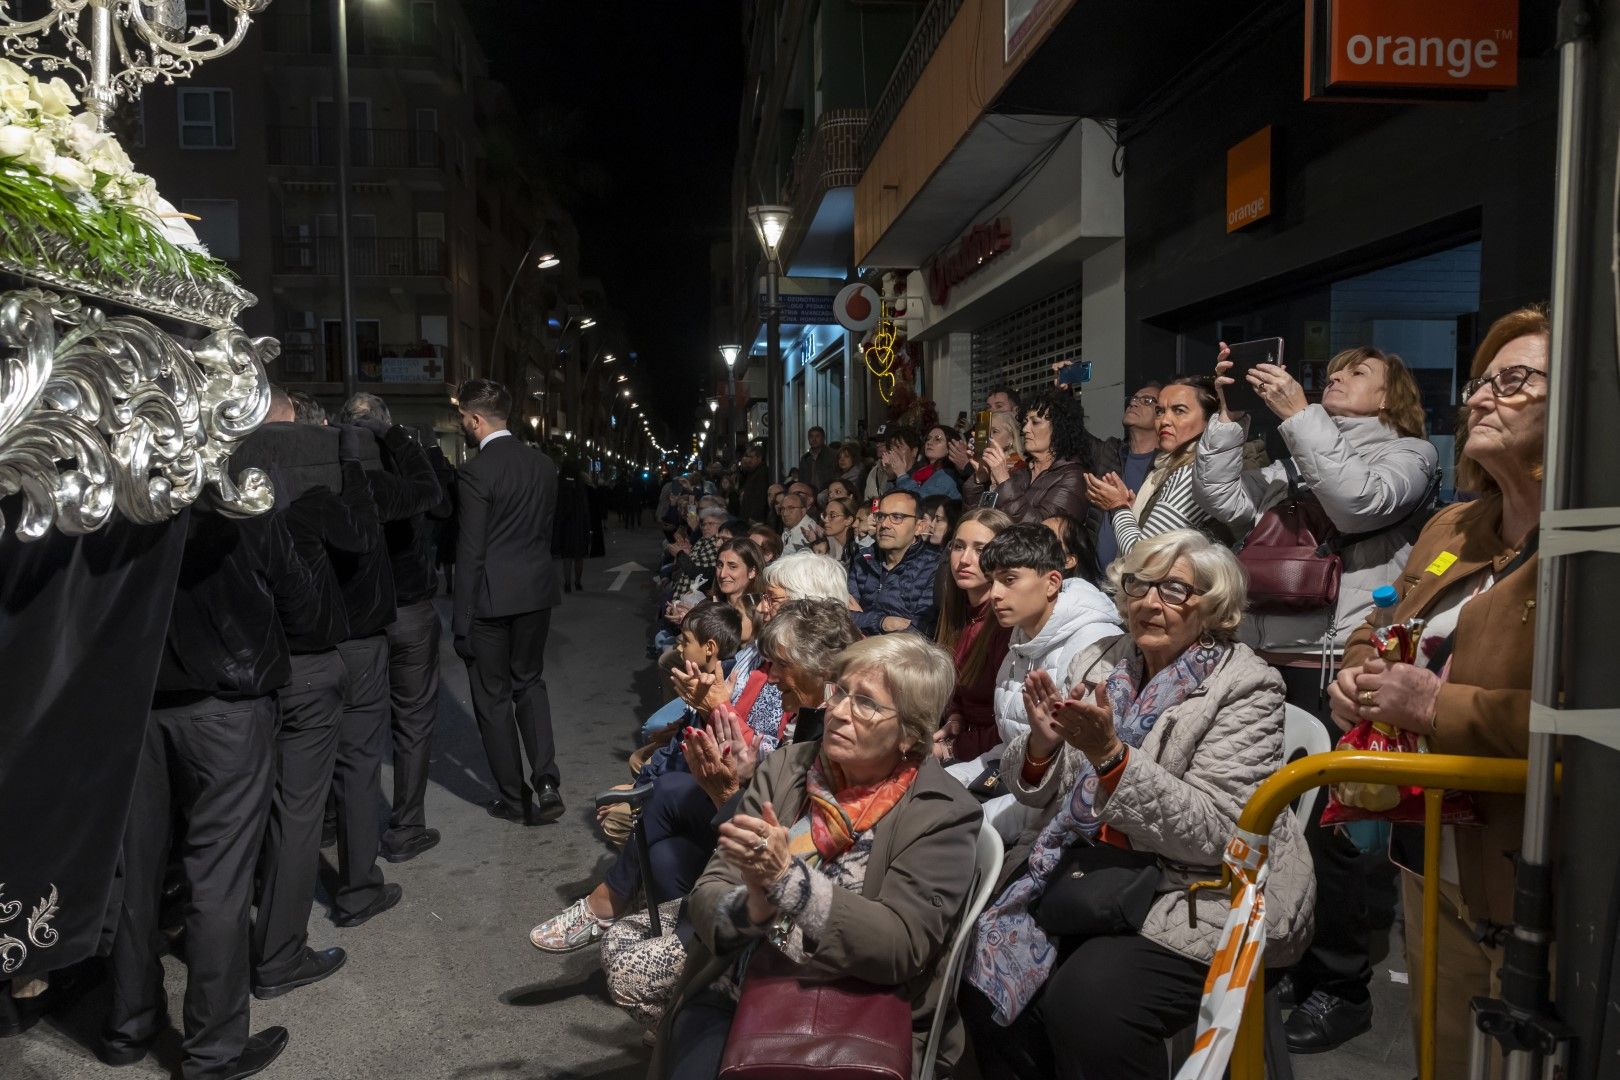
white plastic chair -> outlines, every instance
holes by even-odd
[[[1324,726],[1315,716],[1298,706],[1285,703],[1284,765],[1304,756],[1331,751],[1333,742]],[[1293,802],[1295,814],[1302,828],[1310,819],[1318,799],[1322,798],[1322,789],[1318,786],[1303,793]]]
[[[920,1075],[916,1080],[933,1080],[939,1047],[948,1021],[953,1012],[956,995],[968,948],[977,919],[989,902],[1003,863],[1004,847],[1000,836],[989,821],[982,823],[976,846],[974,880],[969,898],[946,960],[945,977],[935,1011]]]

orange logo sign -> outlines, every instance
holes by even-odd
[[[1444,0],[1440,3],[1411,0],[1330,0],[1328,26],[1328,85],[1346,87],[1412,87],[1447,89],[1503,89],[1516,85],[1518,0]]]
[[[1272,164],[1271,159],[1272,129],[1269,125],[1229,149],[1227,157],[1227,206],[1226,229],[1230,234],[1272,214]]]

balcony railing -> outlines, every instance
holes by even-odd
[[[449,273],[447,247],[442,239],[399,237],[351,237],[352,272],[358,276],[406,276],[447,277]],[[301,239],[284,239],[277,249],[276,272],[326,276],[339,274],[342,266],[340,240],[336,237],[321,236]]]
[[[860,163],[863,170],[868,165],[891,128],[962,5],[964,0],[932,0],[921,16],[889,80],[870,113],[870,120],[861,140]]]
[[[445,55],[441,38],[432,26],[425,24],[419,27],[399,26],[391,22],[374,25],[366,24],[356,25],[352,20],[347,29],[349,55],[356,57],[398,58],[403,57],[435,58]],[[265,34],[264,46],[267,51],[307,55],[330,55],[333,51],[333,29],[329,19],[293,14],[272,14],[262,19]]]
[[[424,129],[350,128],[350,164],[355,167],[412,168],[439,169],[445,164],[443,143],[436,131]],[[271,126],[269,130],[268,159],[270,165],[336,167],[338,163],[338,135],[336,127]]]
[[[863,109],[826,110],[817,120],[814,128],[801,136],[793,158],[789,195],[795,223],[808,224],[817,203],[828,190],[836,187],[853,186],[861,176],[860,144],[868,123],[868,112]]]

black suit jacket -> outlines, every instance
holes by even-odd
[[[475,618],[493,618],[553,607],[560,603],[560,591],[550,554],[558,484],[557,471],[549,456],[510,435],[490,441],[459,473],[459,528],[452,633],[466,637]]]

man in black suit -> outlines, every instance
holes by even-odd
[[[476,719],[500,797],[486,807],[492,816],[532,824],[553,822],[563,815],[549,704],[543,675],[544,655],[551,610],[561,599],[550,553],[558,482],[556,467],[545,454],[520,442],[507,428],[513,400],[505,387],[491,380],[474,378],[460,387],[458,407],[465,436],[480,452],[459,471],[459,529],[452,627],[456,652],[466,660]],[[530,764],[529,785],[524,781],[522,753],[526,753]]]

